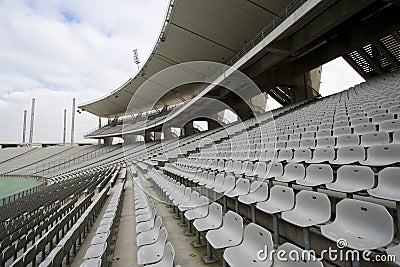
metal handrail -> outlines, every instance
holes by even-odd
[[[296,0],[292,2],[278,15],[268,24],[264,27],[262,31],[259,33],[250,41],[236,54],[229,60],[228,59],[227,65],[232,66],[248,52],[258,44],[269,34],[286,19],[291,15],[303,4],[308,0]]]

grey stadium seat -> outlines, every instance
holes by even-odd
[[[278,213],[284,211],[290,210],[293,208],[295,199],[293,190],[294,189],[279,185],[274,185],[270,190],[270,196],[268,200],[262,202],[258,202],[256,206],[259,210],[263,211],[270,214]]]
[[[368,117],[359,117],[351,119],[351,125],[354,126],[360,125],[363,124],[368,124],[370,122]]]
[[[350,134],[346,135],[338,136],[337,139],[335,147],[355,146],[359,145],[360,142],[359,137],[357,134]]]
[[[264,201],[269,198],[268,197],[268,185],[261,181],[253,181],[250,186],[250,190],[249,194],[239,196],[238,200],[243,203],[246,204],[252,204],[257,202]]]
[[[371,132],[375,132],[376,130],[376,126],[372,123],[365,123],[363,124],[359,124],[354,126],[354,133],[357,134],[361,134]]]
[[[294,156],[291,162],[306,162],[310,161],[312,157],[312,153],[310,149],[308,148],[299,148],[294,151]]]
[[[330,147],[334,147],[335,143],[335,137],[329,136],[324,136],[326,137],[321,137],[317,138],[317,143],[316,147],[323,147],[325,148]]]
[[[277,181],[289,183],[294,181],[298,179],[304,179],[305,175],[305,168],[303,164],[295,163],[290,163],[286,165],[284,169],[284,173],[280,176],[275,177],[276,182]]]
[[[264,179],[268,179],[273,178],[279,176],[281,176],[283,172],[283,167],[282,163],[274,163],[272,162],[267,165],[267,167],[266,172],[264,176],[260,176],[257,178]]]
[[[154,227],[156,215],[154,213],[153,216],[150,220],[143,222],[137,224],[136,227],[136,233],[139,234],[139,233],[151,230]]]
[[[145,232],[139,233],[136,238],[137,244],[138,246],[142,246],[152,244],[156,242],[158,238],[159,234],[162,224],[162,219],[161,217],[157,217],[155,221],[155,225],[154,225],[153,229],[150,230]]]
[[[246,176],[251,177],[256,177],[260,176],[265,175],[266,170],[266,166],[267,166],[266,162],[260,161],[254,164],[252,173]]]
[[[336,154],[336,159],[335,159],[329,162],[333,164],[341,165],[354,163],[364,159],[365,157],[365,153],[364,149],[360,146],[348,146],[346,147],[339,147]]]
[[[315,146],[315,139],[302,139],[300,142],[300,148],[314,148]]]
[[[195,219],[193,224],[196,229],[201,232],[202,231],[219,228],[221,226],[222,222],[222,207],[219,203],[214,202],[210,204],[209,209],[208,215],[206,217],[202,218]]]
[[[282,219],[290,223],[300,227],[309,227],[315,225],[321,224],[326,222],[330,219],[331,211],[331,204],[329,198],[325,194],[317,192],[303,190],[296,194],[296,204],[292,210],[282,212]]]
[[[173,261],[174,263],[175,252],[173,247],[171,243],[169,242],[167,242],[164,248],[163,256],[161,260],[162,261],[157,262],[157,263],[146,265],[148,267],[174,267]]]
[[[230,191],[234,189],[235,187],[235,177],[231,175],[228,174],[224,179],[223,182],[223,184],[219,186],[213,188],[214,192],[219,193],[225,193]]]
[[[344,135],[351,134],[351,127],[347,126],[342,126],[340,127],[335,127],[333,130],[333,136],[340,136]]]
[[[391,119],[393,120],[388,120],[380,122],[379,125],[379,130],[382,131],[392,132],[395,131],[400,130],[400,119]]]
[[[286,148],[288,149],[280,149],[278,153],[278,155],[276,161],[290,161],[292,159],[293,155],[292,149]]]
[[[385,207],[374,203],[351,199],[344,199],[336,204],[336,217],[334,222],[330,224],[321,226],[321,232],[323,236],[335,242],[340,239],[344,238],[346,239],[348,248],[359,250],[370,250],[379,248],[387,245],[392,241],[394,233],[393,224],[393,219]]]
[[[343,192],[348,193],[352,193],[360,191],[369,189],[373,187],[375,182],[374,173],[370,167],[364,166],[345,165],[338,168],[337,173],[337,177],[336,181],[332,183],[326,184],[326,187],[331,190]]]
[[[400,201],[400,196],[399,192],[400,186],[400,178],[399,180],[400,172],[400,167],[388,167],[379,172],[378,177],[378,183],[376,188],[370,189],[368,191],[369,194],[375,197],[395,201]]]
[[[93,245],[100,244],[106,242],[108,239],[110,234],[109,232],[107,233],[96,234],[92,239],[90,244]]]
[[[229,210],[225,215],[223,221],[222,227],[218,229],[211,230],[206,233],[206,238],[210,245],[216,249],[219,249],[229,247],[236,246],[240,244],[242,240],[243,230],[243,221],[242,217],[238,214]]]
[[[273,245],[271,233],[269,231],[254,223],[249,223],[246,227],[244,231],[243,242],[238,246],[225,249],[223,256],[224,260],[232,267],[254,266],[255,267],[267,267],[272,265],[272,259],[267,258],[265,261],[259,259],[259,255],[258,252],[265,249],[266,246],[268,250],[267,253],[272,249],[273,249]]]
[[[385,144],[389,143],[389,136],[387,132],[385,132],[379,131],[381,132],[376,132],[366,133],[361,135],[361,146],[368,147],[368,146]]]
[[[92,245],[88,248],[84,257],[84,259],[91,259],[100,258],[104,257],[105,252],[107,248],[107,242],[99,244],[93,245]]]
[[[137,260],[139,265],[146,264],[150,264],[155,263],[159,261],[163,258],[164,249],[166,242],[168,234],[166,228],[164,227],[159,231],[159,236],[156,242],[152,244],[145,246],[140,247],[137,252]]]
[[[225,196],[232,198],[238,197],[239,196],[248,194],[250,189],[250,181],[247,179],[243,178],[239,178],[236,183],[236,185],[234,189],[226,193],[225,192]]]
[[[331,147],[329,148],[317,148],[314,150],[312,159],[308,161],[305,162],[309,163],[319,163],[328,162],[334,159],[335,157],[335,150]]]
[[[199,198],[198,205],[196,208],[189,210],[184,213],[185,218],[190,221],[198,218],[202,218],[208,215],[208,206],[209,208],[208,202],[209,204],[209,200],[207,197],[203,196],[202,196]]]
[[[333,180],[333,171],[330,165],[328,164],[310,164],[306,169],[306,175],[304,179],[299,179],[295,182],[301,185],[314,187],[320,185],[328,183],[331,183]]]
[[[385,166],[390,165],[396,163],[400,161],[399,154],[400,156],[400,144],[389,144],[385,145],[378,145],[369,147],[367,150],[366,160],[359,160],[360,164],[364,165],[375,166]]]
[[[379,123],[383,121],[389,120],[393,120],[394,118],[394,114],[390,113],[382,113],[384,114],[379,114],[372,116],[372,122],[375,123]]]

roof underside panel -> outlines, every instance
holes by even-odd
[[[388,73],[398,71],[400,68],[400,31],[394,31],[389,34],[379,37],[371,43],[363,46],[343,56],[343,57],[363,78],[368,79],[379,75],[383,73]]]
[[[139,72],[122,86],[107,96],[89,103],[80,105],[82,109],[101,117],[111,117],[123,115],[128,107],[130,100],[142,83],[153,75],[162,70],[176,64],[193,61],[209,61],[225,63],[234,55],[250,40],[281,12],[292,1],[288,0],[205,0],[198,1],[187,0],[174,0],[172,15],[167,22],[166,30],[162,35],[166,38],[161,42],[161,37],[151,56],[143,65]],[[187,85],[167,95],[157,103],[157,107],[178,103],[189,98],[194,95],[198,87],[194,85]],[[148,111],[150,107],[145,102],[136,109],[143,111]]]

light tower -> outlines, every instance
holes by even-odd
[[[74,141],[74,134],[75,118],[75,98],[73,98],[72,109],[72,114],[71,129],[71,146],[73,145]]]
[[[137,66],[138,70],[139,68],[139,66],[140,62],[137,49],[134,49],[133,52],[133,56],[134,62]]]
[[[27,110],[24,110],[23,123],[23,128],[22,139],[22,143],[25,144],[26,140],[26,132],[27,116]]]
[[[30,127],[30,133],[29,140],[29,144],[32,144],[33,139],[34,123],[35,104],[35,98],[32,98],[31,116]]]
[[[102,124],[101,123],[101,117],[98,117],[99,129],[100,129]],[[101,139],[98,139],[98,143],[100,146],[101,142]]]
[[[67,113],[67,109],[64,109],[64,117],[63,132],[63,145],[65,145],[66,141],[66,127]]]

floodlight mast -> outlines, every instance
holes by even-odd
[[[29,140],[29,144],[32,144],[33,140],[34,123],[35,106],[35,98],[32,98],[31,116],[30,127],[30,133]]]
[[[76,102],[75,98],[73,98],[72,105],[72,110],[71,127],[71,146],[73,145],[74,141],[75,124],[75,102]]]
[[[24,110],[23,123],[23,127],[22,142],[24,145],[26,142],[26,133],[27,117],[27,110]]]
[[[66,127],[67,113],[67,109],[64,109],[64,116],[63,131],[63,145],[65,145],[66,141]]]
[[[138,70],[139,68],[139,66],[140,62],[137,49],[134,49],[133,52],[133,56],[134,62],[137,66]]]

